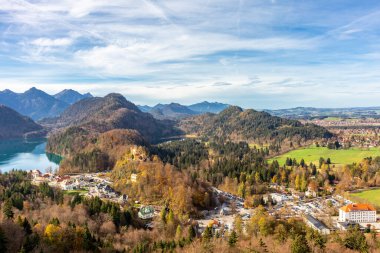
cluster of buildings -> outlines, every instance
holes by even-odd
[[[37,185],[45,182],[49,184],[50,186],[59,188],[66,191],[71,190],[85,190],[89,192],[84,195],[90,197],[95,197],[95,196],[122,204],[126,203],[128,200],[128,195],[121,195],[117,192],[110,186],[113,183],[108,179],[101,176],[100,173],[91,173],[76,175],[64,175],[62,176],[50,173],[42,173],[38,170],[34,170],[30,172],[33,183]]]

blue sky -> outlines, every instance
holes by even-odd
[[[365,106],[380,106],[380,2],[367,0],[301,0],[296,1],[274,0],[192,0],[140,1],[118,0],[32,0],[0,0],[0,90],[9,88],[20,92],[34,86],[53,94],[67,87],[101,96],[111,92],[119,92],[135,103],[152,105],[157,103],[178,102],[185,104],[206,100],[235,104],[248,108],[283,108],[299,106],[334,107]]]

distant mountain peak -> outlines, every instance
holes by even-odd
[[[49,95],[43,91],[36,88],[37,87],[33,87],[28,90],[24,92],[26,93],[24,94],[42,94],[46,95],[44,94]]]
[[[90,93],[82,94],[72,89],[65,89],[60,92],[54,95],[55,98],[65,102],[71,105],[80,100],[87,98],[93,97]]]

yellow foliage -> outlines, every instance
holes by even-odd
[[[46,237],[46,238],[52,242],[58,242],[61,238],[61,228],[62,227],[58,226],[52,224],[50,224],[46,226],[44,234]]]

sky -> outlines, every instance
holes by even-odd
[[[239,0],[136,0],[0,0],[0,90],[7,89],[22,92],[34,86],[53,94],[63,89],[70,88],[100,96],[113,92],[121,93],[136,104],[149,104],[176,102],[188,104],[206,100],[235,104],[246,108],[267,109],[287,108],[299,106],[329,107],[380,106],[380,1],[376,0]]]

